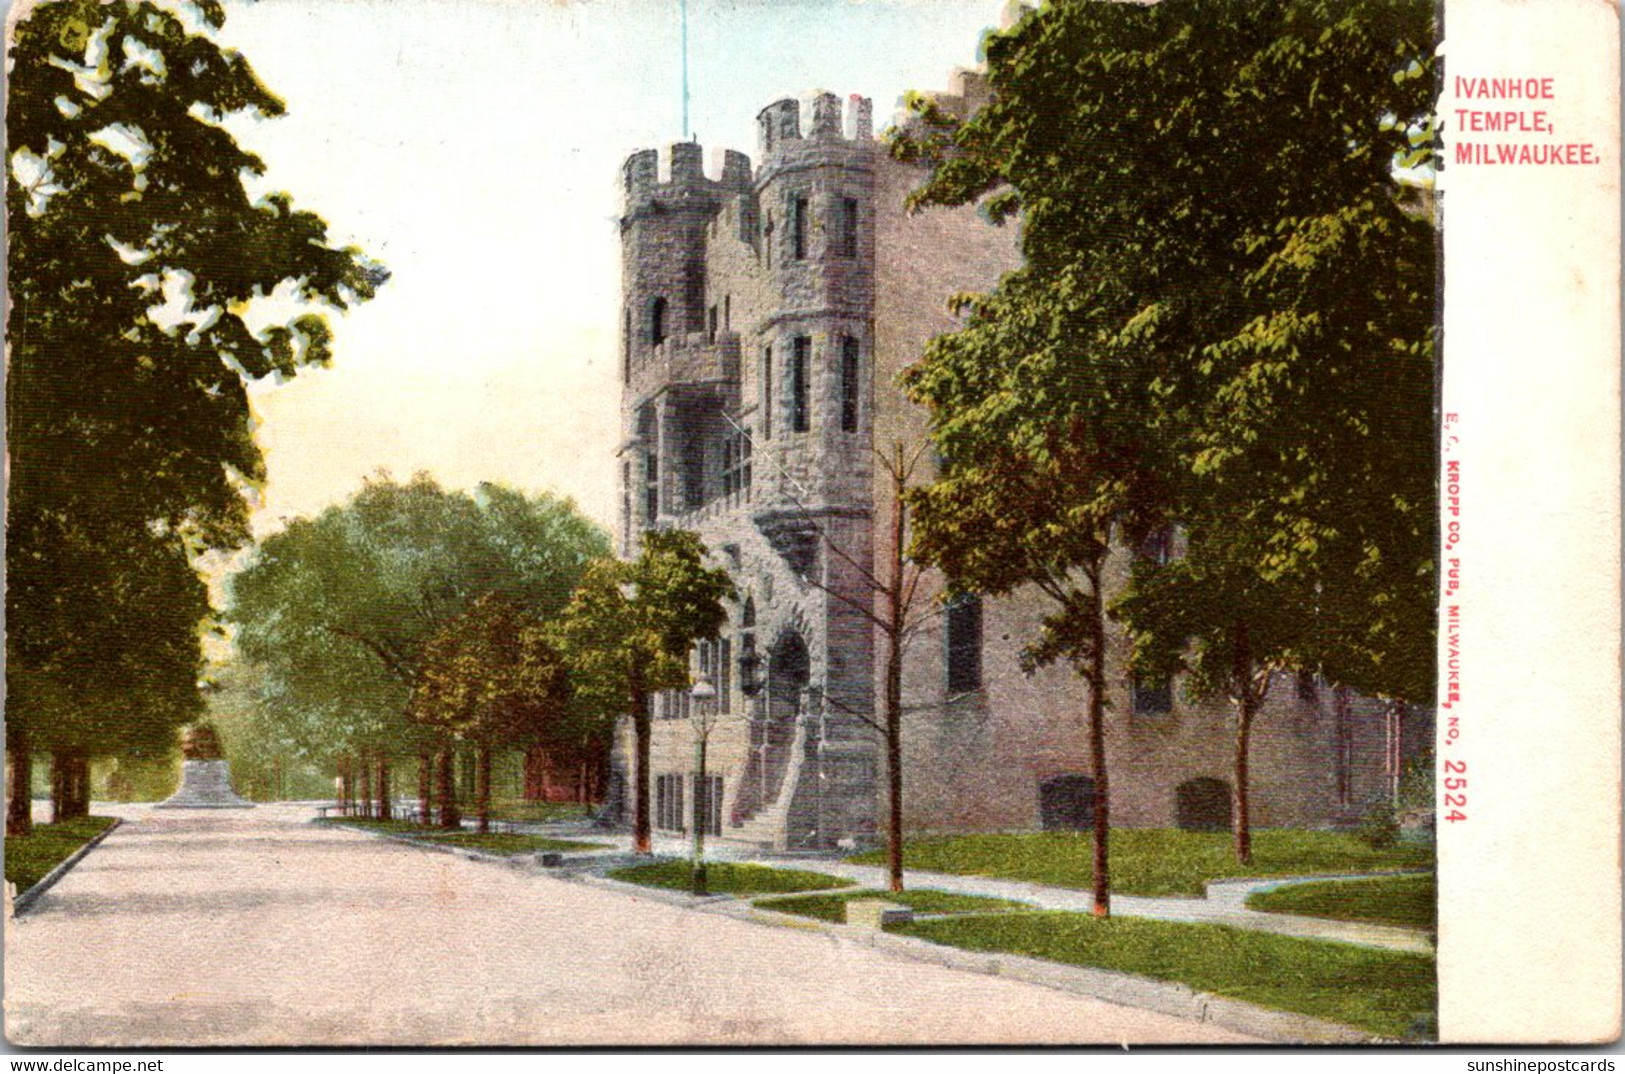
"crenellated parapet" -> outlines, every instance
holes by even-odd
[[[872,101],[855,94],[844,100],[832,93],[820,92],[805,105],[795,98],[784,98],[769,105],[758,114],[758,144],[760,163],[756,177],[758,190],[783,169],[825,163],[864,162],[875,153]]]
[[[638,150],[627,157],[622,167],[623,207],[628,218],[647,211],[657,203],[663,208],[675,208],[690,205],[712,208],[723,199],[749,193],[752,185],[752,164],[748,155],[734,150],[722,150],[718,178],[707,176],[704,147],[695,142],[681,142],[668,147],[669,163],[663,180],[659,151],[652,149]]]

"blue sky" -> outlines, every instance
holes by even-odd
[[[270,474],[255,524],[261,533],[347,497],[366,475],[385,468],[401,478],[426,469],[454,488],[489,479],[568,494],[605,524],[613,522],[618,393],[613,366],[620,256],[616,228],[618,167],[628,152],[681,139],[681,75],[678,0],[261,0],[230,3],[222,41],[244,53],[289,111],[275,122],[234,124],[238,138],[268,161],[267,189],[284,189],[328,220],[335,240],[359,245],[395,274],[377,299],[338,321],[335,366],[255,391],[255,404]],[[691,127],[706,146],[755,151],[755,113],[772,100],[820,89],[871,96],[881,126],[908,88],[942,88],[952,68],[975,64],[980,34],[1000,20],[999,0],[689,0]]]

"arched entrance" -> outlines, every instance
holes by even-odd
[[[1176,790],[1176,826],[1183,830],[1206,831],[1222,831],[1231,829],[1231,792],[1229,784],[1219,779],[1203,777],[1181,783]]]
[[[1039,789],[1041,825],[1044,830],[1091,830],[1094,826],[1094,806],[1095,784],[1093,778],[1075,774],[1055,776],[1041,783]]]
[[[810,656],[807,646],[799,633],[793,631],[781,636],[769,653],[768,668],[768,717],[774,721],[792,721],[801,711],[803,697],[810,683]]]
[[[780,636],[768,652],[763,694],[765,701],[750,724],[750,753],[731,817],[731,823],[736,827],[744,824],[779,798],[790,763],[797,730],[797,721],[810,680],[811,664],[808,648],[798,632],[791,630]]]

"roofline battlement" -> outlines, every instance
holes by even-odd
[[[843,141],[866,143],[873,141],[873,110],[871,99],[853,93],[844,103],[836,94],[819,91],[804,100],[788,97],[773,102],[758,113],[758,152],[763,161],[791,145],[809,141]]]
[[[679,199],[685,196],[713,197],[724,194],[750,192],[752,180],[752,165],[749,155],[733,150],[713,150],[712,157],[714,179],[705,166],[705,150],[699,143],[690,141],[671,144],[663,150],[641,149],[629,155],[622,165],[623,195],[628,208],[649,198]]]

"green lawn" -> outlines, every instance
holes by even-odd
[[[471,831],[453,832],[423,831],[418,837],[437,844],[450,845],[497,854],[510,855],[541,851],[595,850],[605,848],[605,844],[555,839],[537,835],[495,832],[483,834]]]
[[[707,863],[707,889],[711,894],[752,895],[820,890],[854,886],[854,882],[825,874],[800,870],[778,869],[748,864]],[[691,863],[686,860],[673,860],[634,866],[612,871],[607,875],[611,878],[644,886],[689,891],[691,882]]]
[[[1300,884],[1250,895],[1245,902],[1249,908],[1260,911],[1375,923],[1430,931],[1436,929],[1437,879],[1430,874],[1345,881],[1329,881]]]
[[[1082,913],[1036,912],[937,919],[894,928],[889,931],[976,951],[1001,951],[1076,965],[1095,967],[1181,983],[1195,989],[1357,1027],[1386,1038],[1422,1036],[1433,1023],[1438,994],[1433,958],[1218,926],[1121,917],[1099,920]]]
[[[493,802],[490,812],[492,819],[512,822],[543,823],[555,821],[584,820],[590,816],[590,807],[579,803],[565,802],[556,803],[511,800]]]
[[[1010,900],[933,890],[911,890],[899,893],[868,889],[822,894],[756,899],[753,905],[764,909],[839,923],[846,922],[845,907],[848,900],[872,898],[907,906],[921,913],[947,914],[1031,909],[1031,905]]]
[[[1392,871],[1433,865],[1432,847],[1405,843],[1388,850],[1374,850],[1356,838],[1343,833],[1278,829],[1257,830],[1253,834],[1253,863],[1244,866],[1236,864],[1229,833],[1159,829],[1114,829],[1110,835],[1113,891],[1138,895],[1202,895],[1206,881],[1228,878]],[[981,834],[914,840],[905,846],[905,866],[910,869],[1021,880],[1066,887],[1087,888],[1093,883],[1092,834],[1086,831],[1019,834]],[[848,858],[860,864],[884,864],[884,849]]]
[[[82,846],[114,823],[114,817],[84,816],[56,824],[36,824],[28,836],[6,836],[4,840],[4,877],[17,885],[18,894],[25,892]]]

